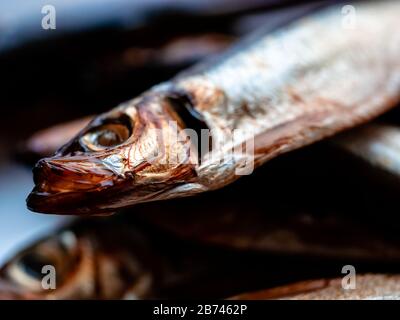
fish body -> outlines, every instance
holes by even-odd
[[[369,274],[365,275],[356,275],[355,288],[345,290],[342,283],[347,284],[346,279],[326,279],[306,281],[280,287],[239,295],[232,298],[234,300],[266,300],[270,299],[291,300],[400,300],[400,277],[397,275]]]
[[[223,187],[267,161],[281,154],[309,144],[372,119],[395,105],[399,101],[400,83],[400,35],[396,33],[400,4],[395,1],[382,1],[378,3],[361,3],[356,5],[357,19],[352,28],[344,28],[342,9],[337,6],[310,15],[271,33],[259,34],[207,64],[201,64],[169,81],[156,86],[138,97],[95,119],[53,157],[41,160],[34,170],[35,188],[28,199],[28,207],[35,211],[52,213],[99,214],[109,213],[138,203],[187,196]],[[197,144],[189,133],[194,133],[198,139]],[[210,134],[205,138],[200,134],[205,131]]]

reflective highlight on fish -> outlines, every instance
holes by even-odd
[[[357,4],[357,22],[352,30],[343,30],[341,7],[334,7],[318,12],[271,33],[258,35],[211,62],[182,73],[170,81],[154,87],[137,98],[95,118],[81,133],[59,150],[55,156],[41,160],[34,169],[35,188],[28,199],[28,208],[39,212],[65,214],[105,214],[139,203],[188,196],[226,186],[240,177],[238,171],[250,165],[252,169],[281,154],[302,147],[369,120],[395,106],[399,99],[400,85],[400,35],[392,30],[397,28],[400,5],[397,1],[383,1],[378,3]],[[194,131],[201,140],[194,143],[185,129]],[[200,134],[204,129],[211,134],[205,138]],[[241,151],[242,147],[250,145],[249,150]]]
[[[377,123],[369,124],[341,135],[333,140],[334,144],[339,146],[358,157],[367,162],[372,166],[386,171],[396,176],[400,175],[400,128],[397,126],[389,124]]]

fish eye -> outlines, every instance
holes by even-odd
[[[13,283],[28,290],[36,292],[43,290],[42,285],[42,280],[47,273],[43,273],[43,267],[50,265],[54,267],[56,271],[56,279],[57,283],[63,280],[71,266],[75,261],[74,249],[76,242],[73,234],[69,233],[64,233],[56,238],[49,238],[36,246],[26,250],[8,263],[2,271],[3,276]]]
[[[108,123],[101,124],[90,130],[80,138],[80,144],[86,149],[90,151],[99,151],[104,150],[108,148],[117,146],[121,144],[127,140],[131,135],[132,129],[130,123],[122,117],[116,120],[112,120]]]

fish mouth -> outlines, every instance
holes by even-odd
[[[184,165],[178,168],[165,180],[149,183],[136,178],[134,173],[127,176],[120,176],[98,163],[89,169],[83,169],[79,162],[68,159],[58,159],[51,158],[40,160],[33,170],[35,186],[26,201],[29,210],[40,213],[66,215],[110,215],[120,209],[130,207],[138,203],[158,200],[167,192],[183,184],[194,175],[193,167]]]
[[[101,209],[99,204],[92,204],[87,200],[91,198],[89,193],[85,194],[77,192],[69,192],[54,194],[50,194],[42,192],[38,188],[34,188],[27,198],[26,202],[29,210],[39,213],[65,215],[102,215],[113,214],[112,210]]]
[[[115,173],[108,169],[97,159],[92,159],[89,163],[86,158],[82,160],[78,157],[69,159],[63,158],[53,158],[43,159],[38,162],[33,170],[35,186],[26,201],[29,209],[34,212],[56,214],[75,214],[79,215],[90,214],[103,214],[112,213],[112,210],[105,209],[99,204],[106,202],[111,190],[117,191],[122,181]]]

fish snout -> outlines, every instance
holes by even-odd
[[[115,178],[115,174],[110,170],[99,160],[95,158],[90,161],[80,159],[74,160],[75,159],[67,160],[63,159],[59,160],[55,159],[41,159],[33,170],[34,180],[36,187],[47,193],[54,193],[87,190],[95,188],[100,188],[110,184],[110,182]]]
[[[28,208],[37,212],[49,212],[60,213],[71,204],[84,199],[88,193],[99,191],[114,185],[114,182],[120,177],[105,166],[101,160],[96,158],[85,159],[71,157],[73,158],[46,158],[39,161],[33,169],[33,173],[35,186],[27,199]]]

